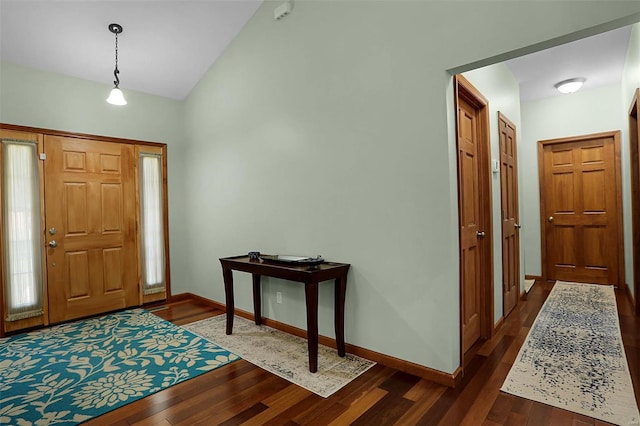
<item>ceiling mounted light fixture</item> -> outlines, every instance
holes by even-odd
[[[121,25],[113,23],[108,26],[110,32],[115,33],[115,66],[114,75],[115,79],[114,81],[115,87],[111,91],[109,96],[106,100],[108,103],[119,106],[126,105],[127,103],[122,92],[118,87],[120,82],[118,76],[119,72],[118,65],[118,34],[122,33],[123,29]]]
[[[555,88],[562,93],[568,94],[569,93],[573,93],[579,90],[583,85],[586,80],[585,78],[571,78],[573,79],[564,80],[554,85]]]

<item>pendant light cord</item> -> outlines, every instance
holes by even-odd
[[[119,80],[118,73],[119,75],[118,62],[118,32],[116,32],[115,35],[115,66],[114,75],[115,79],[114,83],[116,88],[118,88],[119,84]]]

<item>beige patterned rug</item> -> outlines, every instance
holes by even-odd
[[[535,283],[535,280],[533,279],[525,279],[525,292],[528,293],[531,289]]]
[[[339,357],[336,350],[319,344],[317,373],[309,373],[307,342],[306,340],[263,325],[257,327],[254,322],[236,316],[234,320],[233,335],[226,335],[226,315],[220,315],[182,326],[183,327],[238,355],[242,358],[266,370],[319,395],[326,398],[375,365],[374,362],[347,353],[344,358]]]
[[[640,426],[638,409],[620,331],[615,295],[612,286],[572,283],[557,281],[539,313],[511,369],[501,390],[508,393],[616,424],[628,426]]]

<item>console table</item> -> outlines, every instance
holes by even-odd
[[[251,259],[247,256],[236,256],[219,259],[222,266],[225,290],[226,304],[226,335],[232,334],[234,313],[233,270],[251,273],[253,281],[253,294],[255,325],[262,325],[261,310],[261,276],[266,276],[304,283],[305,292],[307,319],[307,334],[309,358],[309,370],[314,374],[317,370],[318,336],[318,284],[323,281],[334,280],[335,286],[335,331],[338,353],[340,357],[345,357],[344,326],[344,312],[347,275],[350,265],[342,263],[326,262],[313,266],[275,263],[267,262],[260,259]]]

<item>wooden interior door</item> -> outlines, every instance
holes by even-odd
[[[503,314],[505,318],[517,304],[519,294],[520,273],[519,212],[516,132],[515,125],[503,115],[499,113],[499,137],[500,161],[502,229],[502,269],[503,291]]]
[[[623,274],[622,220],[621,215],[621,184],[619,158],[619,131],[578,137],[545,141],[539,141],[541,188],[541,206],[545,271],[546,279],[618,285]]]
[[[493,278],[491,247],[491,203],[488,122],[488,101],[462,75],[455,76],[457,119],[458,182],[460,256],[461,326],[461,351],[464,365],[464,355],[480,338],[489,338],[492,332],[493,302],[492,292]]]
[[[631,201],[632,231],[633,269],[633,277],[635,301],[635,314],[640,316],[640,137],[640,123],[639,119],[640,103],[640,87],[635,92],[629,111],[629,131],[630,153]]]
[[[44,143],[45,161],[45,200],[49,313],[50,322],[54,323],[132,306],[139,305],[136,234],[136,219],[134,165],[134,145],[46,135]]]
[[[458,104],[458,144],[459,184],[461,189],[459,197],[461,214],[460,220],[461,260],[461,278],[463,287],[462,306],[463,352],[466,352],[480,337],[481,300],[480,295],[480,253],[478,241],[482,232],[479,227],[478,168],[477,136],[476,131],[476,116],[474,108],[462,99]]]

